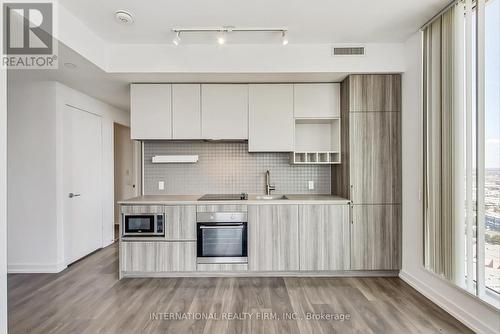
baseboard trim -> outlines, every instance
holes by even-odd
[[[491,334],[496,334],[497,331],[487,326],[478,319],[467,312],[460,307],[451,302],[432,287],[419,280],[412,275],[401,269],[399,277],[404,281],[448,313],[476,333]]]
[[[7,267],[7,271],[9,274],[20,273],[58,273],[64,270],[67,266],[63,263],[9,263]]]
[[[240,271],[214,272],[203,271],[183,272],[133,272],[121,271],[121,277],[126,278],[136,278],[159,277],[398,277],[398,271],[302,271],[280,272],[262,272]]]
[[[104,248],[114,243],[115,242],[117,241],[113,239],[112,240],[104,241],[103,242],[102,248]]]

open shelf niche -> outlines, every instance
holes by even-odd
[[[341,160],[340,147],[341,147],[340,126],[341,118],[331,118],[327,119],[295,119],[295,145],[294,151],[291,155],[290,160],[291,164],[340,164]]]

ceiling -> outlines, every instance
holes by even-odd
[[[107,103],[124,110],[129,110],[129,88],[127,82],[118,78],[114,78],[70,48],[59,42],[58,47],[58,53],[59,65],[57,69],[52,69],[36,70],[32,69],[28,70],[9,70],[7,75],[9,80],[52,81],[57,81]],[[71,63],[77,65],[73,70],[65,66],[64,63]]]
[[[150,0],[146,2],[134,0],[62,0],[58,3],[63,5],[106,42],[114,44],[126,43],[133,44],[155,43],[160,44],[170,43],[174,35],[169,31],[174,27],[209,27],[227,25],[242,27],[288,27],[290,43],[358,43],[403,42],[434,14],[447,4],[449,0],[352,0],[348,1],[332,0],[289,1],[267,0],[234,0],[230,2],[222,0],[187,0],[175,2],[168,0]],[[339,82],[348,74],[338,72],[298,73],[108,73],[59,41],[59,69],[52,70],[9,71],[9,80],[54,80],[124,110],[130,110],[129,84],[133,82],[280,82]],[[252,41],[251,37],[227,36],[228,43],[262,43],[275,42],[276,36],[271,34],[258,37]],[[116,22],[114,16],[116,10],[130,11],[135,19],[134,25],[123,25]],[[215,43],[211,36],[199,36],[188,43]],[[63,65],[68,62],[77,65],[73,70]],[[186,43],[184,36],[182,43]]]
[[[290,43],[358,43],[403,42],[431,17],[450,2],[450,0],[312,0],[232,0],[185,0],[181,1],[163,0],[138,1],[134,0],[61,0],[59,3],[76,16],[96,34],[109,43],[156,44],[170,43],[174,35],[170,30],[174,27],[218,27],[227,25],[241,27],[288,27]],[[280,36],[272,35],[250,36],[239,33],[232,33],[227,36],[228,43],[260,43],[273,42]],[[135,21],[132,25],[118,24],[114,17],[115,10],[125,10],[133,14]],[[198,36],[189,40],[189,43],[215,43],[212,36]]]
[[[315,73],[189,73],[107,73],[91,62],[59,41],[58,46],[59,65],[57,69],[35,70],[8,70],[8,80],[36,80],[57,81],[102,101],[124,110],[129,110],[130,105],[129,90],[129,84],[141,82],[149,83],[156,82],[164,82],[187,83],[191,82],[204,83],[230,82],[234,83],[261,82],[338,82],[343,80],[348,74],[339,72],[331,73],[327,72]],[[64,63],[73,63],[77,68],[68,68]]]

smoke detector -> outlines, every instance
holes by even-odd
[[[129,25],[133,23],[134,21],[133,16],[128,12],[121,10],[119,10],[115,12],[115,18],[117,21],[118,22],[122,24]]]

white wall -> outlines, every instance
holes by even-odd
[[[345,73],[402,72],[404,68],[404,45],[400,43],[371,43],[366,45],[366,55],[349,57],[331,56],[331,44],[291,44],[284,47],[280,45],[226,45],[222,48],[214,45],[185,45],[181,47],[176,47],[170,44],[158,45],[150,45],[146,44],[136,45],[117,44],[108,46],[109,61],[105,71],[112,72],[188,73],[267,73],[338,72]]]
[[[0,66],[0,333],[7,333],[7,97],[7,83],[6,70]],[[3,25],[0,24],[0,45],[3,45]],[[0,7],[3,7],[3,1],[0,1]]]
[[[7,116],[7,112],[6,71],[0,68],[0,154],[0,333],[7,333]],[[2,33],[0,30],[0,36]]]
[[[422,95],[421,91],[422,81],[422,54],[421,33],[416,33],[405,43],[406,65],[406,70],[403,76],[402,148],[403,194],[403,254],[402,269],[400,277],[426,296],[472,329],[480,333],[497,333],[500,328],[500,313],[493,308],[461,289],[426,270],[423,265],[423,225],[421,192],[422,188],[422,178],[417,176],[422,175],[422,116]]]
[[[17,80],[14,72],[9,72],[8,89],[8,150],[8,268],[9,272],[58,272],[65,267],[64,259],[62,170],[62,113],[66,104],[98,114],[102,116],[103,154],[103,247],[113,242],[113,122],[117,122],[125,125],[129,124],[128,113],[115,108],[54,81],[31,81],[24,76],[22,80]]]
[[[29,267],[36,271],[57,271],[61,269],[63,264],[57,261],[57,245],[55,241],[56,229],[56,186],[56,159],[55,142],[56,138],[55,105],[55,82],[20,82],[9,80],[13,71],[9,71],[8,90],[8,211],[8,258],[9,270],[21,270],[25,267]]]

